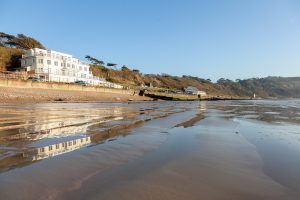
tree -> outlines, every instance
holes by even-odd
[[[111,63],[107,63],[107,66],[110,67],[114,67],[115,70],[118,69],[116,68],[117,64]]]
[[[14,41],[17,47],[21,48],[22,49],[27,49],[36,48],[45,49],[45,47],[38,41],[33,38],[27,36],[23,34],[18,34],[16,38],[15,37]]]
[[[16,36],[11,35],[1,32],[0,33],[0,46],[6,46],[23,49],[27,49],[36,48],[45,49],[45,48],[40,42],[33,38],[27,36],[23,34],[19,34]]]
[[[105,63],[101,60],[99,60],[95,58],[88,55],[85,56],[85,57],[91,64],[100,66],[104,66]]]
[[[218,82],[216,83],[221,84],[231,83],[234,82],[229,79],[220,78],[220,79],[216,81]]]
[[[1,32],[0,33],[0,46],[11,46],[7,43],[12,40],[15,36],[11,35]]]
[[[123,71],[129,70],[129,68],[125,65],[123,65],[121,69]]]

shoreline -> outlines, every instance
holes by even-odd
[[[101,92],[91,91],[84,91],[64,90],[56,89],[34,88],[28,88],[6,87],[0,86],[0,103],[55,103],[59,102],[62,103],[97,103],[130,102],[158,101],[200,101],[197,98],[191,99],[163,98],[151,96],[142,96],[130,94],[130,92],[126,93]],[[229,98],[213,97],[201,99],[201,101],[217,101],[240,100],[252,100],[245,98]]]

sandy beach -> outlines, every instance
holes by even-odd
[[[286,101],[183,102],[145,102],[128,104],[120,103],[76,103],[62,104],[58,103],[36,104],[26,104],[22,107],[12,104],[1,104],[0,139],[0,199],[198,199],[299,199],[300,195],[299,149],[300,139],[299,130],[300,102],[296,100]]]
[[[34,103],[57,102],[61,101],[66,102],[122,102],[130,100],[138,101],[151,100],[151,98],[138,96],[138,95],[121,94],[111,93],[105,93],[89,91],[81,91],[63,90],[59,90],[32,88],[22,88],[4,87],[0,87],[0,103]]]

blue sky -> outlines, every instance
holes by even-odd
[[[191,75],[214,80],[221,78],[228,78],[234,80],[238,78],[264,77],[269,75],[278,76],[300,76],[300,1],[278,0],[171,0],[92,0],[78,1],[58,0],[38,1],[30,0],[24,1],[0,0],[0,31],[12,34],[22,33],[36,38],[44,44],[47,48],[68,53],[80,58],[88,54],[108,62],[112,62],[138,69],[145,73],[167,73],[175,75]]]

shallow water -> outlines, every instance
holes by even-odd
[[[300,199],[300,193],[300,100],[286,100],[270,101],[255,101],[183,102],[107,103],[69,103],[25,104],[21,105],[5,104],[0,105],[0,199],[198,199]]]

